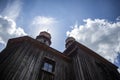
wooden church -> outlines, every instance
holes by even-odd
[[[64,52],[62,53],[50,47],[51,41],[51,35],[47,32],[43,31],[34,39],[28,36],[19,37],[19,38],[10,39],[7,44],[6,48],[0,53],[0,80],[120,80],[120,75],[117,70],[118,67],[113,64],[97,54],[93,51],[81,44],[74,40],[76,39],[69,37],[66,40],[66,45],[65,43],[66,48]]]

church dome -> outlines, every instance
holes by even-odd
[[[67,48],[76,40],[72,37],[68,37],[65,41],[66,43],[65,47]]]
[[[50,46],[51,42],[51,37],[50,33],[46,32],[47,31],[44,31],[40,32],[40,33],[36,38],[37,40],[41,42],[46,44],[46,45]]]
[[[49,33],[45,31],[42,32],[41,31],[39,35],[42,36],[47,37],[45,38],[51,39],[51,37],[50,33]]]

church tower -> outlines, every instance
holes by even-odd
[[[68,37],[65,42],[66,42],[65,46],[66,48],[64,52],[63,53],[51,47],[50,48],[51,42],[51,36],[48,32],[44,31],[43,31],[34,39],[28,36],[19,37],[17,38],[9,39],[5,49],[1,52],[0,53],[0,80],[120,80],[120,75],[117,70],[119,68],[96,53],[85,46],[78,42],[72,37]]]
[[[68,37],[65,42],[66,42],[65,46],[67,49],[70,45],[71,47],[71,44],[76,40],[72,37]]]
[[[51,36],[48,32],[44,31],[43,32],[39,32],[41,33],[34,39],[28,36],[26,36],[15,38],[9,40],[6,47],[0,54],[0,80],[71,80],[71,70],[69,66],[71,65],[70,63],[70,59],[66,56],[62,54],[62,53],[51,47],[50,48],[51,42]]]
[[[51,45],[51,36],[48,32],[44,31],[43,32],[39,32],[41,33],[36,37],[37,40],[49,46]]]

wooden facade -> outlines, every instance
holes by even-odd
[[[117,70],[118,67],[114,65],[94,52],[83,45],[75,41],[69,48],[64,51],[64,53],[65,55],[70,57],[72,60],[72,68],[74,72],[74,76],[75,80],[120,80],[120,75]]]
[[[40,42],[35,39],[31,38],[27,36],[23,36],[25,37],[21,37],[12,39],[9,40],[7,45],[5,49],[0,53],[0,80],[120,80],[120,76],[117,70],[117,67],[100,56],[94,52],[77,42],[76,41],[71,44],[73,45],[70,46],[62,53]]]

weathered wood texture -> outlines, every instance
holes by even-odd
[[[70,74],[69,70],[70,71],[69,67],[70,63],[67,61],[66,61],[57,55],[48,50],[43,50],[39,48],[38,48],[35,46],[26,41],[26,42],[19,43],[11,45],[9,45],[1,52],[0,57],[0,80],[42,80],[40,76],[41,74],[42,73],[43,73],[41,69],[41,65],[43,61],[42,61],[44,57],[47,57],[55,61],[56,65],[55,63],[55,71],[53,72],[54,78],[54,80],[71,80],[70,78]]]
[[[120,75],[117,70],[117,67],[115,66],[111,63],[99,56],[97,54],[81,45],[77,45],[80,44],[76,42],[66,49],[63,54],[56,50],[45,45],[34,39],[27,37],[21,37],[23,38],[14,39],[9,41],[6,48],[0,53],[0,80],[44,80],[43,76],[47,77],[47,80],[120,80]],[[55,69],[53,73],[51,73],[45,72],[42,68],[43,61],[45,57],[46,57],[55,62]]]
[[[71,54],[75,54],[71,56],[72,59],[73,69],[75,76],[75,80],[120,80],[120,75],[117,70],[116,68],[112,68],[114,67],[108,64],[106,64],[100,60],[94,57],[93,57],[84,51],[79,48],[78,48]]]

